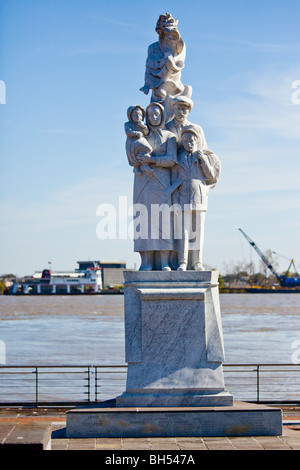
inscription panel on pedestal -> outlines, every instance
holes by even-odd
[[[197,301],[193,300],[189,301],[184,300],[180,301],[154,301],[142,303],[142,360],[146,360],[158,364],[163,364],[171,361],[174,365],[182,367],[200,367],[200,361],[206,359],[205,329],[204,302]]]

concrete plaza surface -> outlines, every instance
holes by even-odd
[[[5,448],[7,443],[12,442],[10,449],[22,449],[22,444],[29,442],[31,437],[35,439],[43,428],[44,432],[51,432],[48,450],[64,450],[141,451],[179,451],[183,452],[197,450],[300,450],[300,406],[281,406],[283,418],[283,430],[281,436],[258,436],[236,437],[178,437],[166,438],[162,437],[140,438],[66,438],[66,409],[21,408],[8,409],[0,408],[0,450]]]

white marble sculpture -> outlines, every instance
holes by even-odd
[[[206,183],[206,179],[211,180],[214,176],[214,167],[210,163],[207,156],[199,150],[197,150],[201,137],[194,126],[190,126],[183,129],[181,133],[182,149],[178,152],[177,163],[174,167],[173,176],[174,179],[180,179],[182,182],[178,188],[174,193],[174,202],[181,207],[175,214],[175,222],[179,236],[177,237],[179,264],[178,270],[186,271],[188,264],[188,256],[191,255],[191,269],[200,271],[204,270],[202,260],[205,214],[207,210],[207,203],[209,187]]]
[[[156,260],[160,270],[170,270],[169,261],[169,254],[173,247],[173,240],[171,234],[164,235],[163,226],[154,217],[154,209],[162,204],[171,205],[171,193],[168,191],[171,184],[171,167],[176,163],[177,155],[176,138],[172,133],[164,128],[164,109],[162,105],[158,103],[151,103],[146,110],[146,120],[149,132],[146,138],[152,149],[151,157],[139,155],[137,157],[143,165],[150,162],[152,169],[152,173],[145,172],[141,175],[135,174],[134,183],[134,203],[136,222],[141,230],[135,233],[134,250],[140,253],[142,261],[140,270],[154,270]]]
[[[127,372],[126,391],[116,399],[117,407],[179,407],[232,406],[233,396],[225,390],[222,364],[224,360],[224,353],[218,287],[218,271],[204,271],[202,260],[205,216],[209,191],[217,183],[220,172],[219,158],[208,148],[202,127],[187,120],[193,107],[191,86],[182,85],[181,72],[184,65],[185,47],[177,28],[177,23],[169,13],[159,16],[156,29],[160,40],[149,47],[143,91],[147,94],[152,89],[151,100],[145,111],[136,105],[128,109],[128,121],[125,126],[127,138],[126,147],[129,164],[134,167],[134,250],[141,254],[141,265],[139,271],[124,271],[125,341]]]
[[[149,46],[146,64],[145,83],[141,89],[146,95],[152,90],[151,101],[145,112],[140,105],[130,106],[128,110],[128,122],[124,125],[127,137],[126,148],[129,164],[134,167],[134,220],[135,224],[134,243],[134,251],[139,252],[141,256],[141,271],[155,270],[188,269],[203,270],[202,257],[204,233],[204,223],[208,192],[215,186],[220,174],[220,162],[217,156],[208,148],[202,127],[189,121],[188,116],[193,107],[191,86],[183,85],[181,81],[181,72],[184,66],[186,48],[177,27],[178,23],[170,14],[160,15],[155,29],[159,36],[159,40]],[[187,128],[192,129],[195,135],[191,159],[192,173],[187,165],[184,170],[183,165],[184,158],[182,152],[186,152],[182,144],[182,137]],[[191,243],[191,216],[196,220],[196,243]],[[186,219],[186,226],[182,225],[181,219]],[[183,206],[193,207],[191,212]]]
[[[147,95],[152,88],[152,96],[151,101],[164,101],[170,95],[174,96],[183,92],[184,87],[181,81],[181,72],[184,67],[184,63],[186,54],[186,49],[177,27],[178,21],[173,18],[168,12],[166,15],[161,15],[157,21],[156,30],[159,36],[159,40],[149,46],[146,64],[145,79],[145,83],[141,90]]]

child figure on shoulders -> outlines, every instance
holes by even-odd
[[[153,173],[153,170],[149,164],[141,162],[138,157],[151,157],[152,148],[145,137],[149,134],[149,130],[144,121],[145,112],[143,108],[137,105],[129,107],[127,112],[128,118],[128,122],[125,123],[125,132],[127,136],[126,149],[129,164],[134,167],[134,172],[139,175],[143,175],[143,173]]]

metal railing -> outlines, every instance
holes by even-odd
[[[127,368],[126,364],[116,365],[100,365],[0,365],[0,406],[67,406],[87,403],[91,404],[114,398],[122,393],[126,388],[126,376]],[[235,400],[262,403],[300,403],[300,364],[223,364],[226,389],[232,393]]]
[[[254,363],[250,364],[235,364],[224,364],[224,377],[226,388],[233,394],[235,399],[238,400],[259,403],[300,403],[300,364],[285,363],[281,364],[277,363],[271,364]]]
[[[57,404],[87,402],[91,401],[91,372],[92,366],[72,365],[16,365],[0,365],[0,404],[17,405],[31,404],[36,406],[49,403]]]

